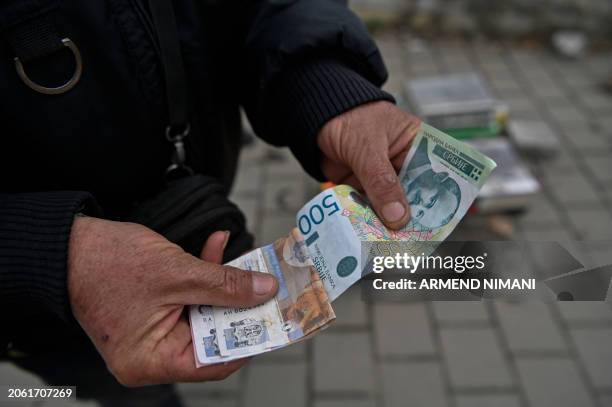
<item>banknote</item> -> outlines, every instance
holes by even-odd
[[[228,264],[249,271],[256,271],[274,274],[279,283],[279,291],[274,299],[257,307],[245,308],[229,308],[195,305],[189,310],[195,354],[198,366],[223,362],[267,352],[308,338],[331,323],[336,318],[331,303],[363,276],[367,269],[361,253],[362,242],[399,241],[415,255],[429,255],[436,247],[430,242],[441,242],[452,232],[471,206],[480,189],[496,166],[495,162],[469,146],[427,125],[422,123],[400,171],[399,177],[411,209],[411,221],[401,230],[388,230],[373,211],[366,197],[349,186],[341,185],[323,191],[304,206],[297,214],[296,227],[288,235],[271,244],[255,250]]]
[[[189,315],[193,344],[195,360],[198,367],[208,364],[212,364],[222,362],[222,358],[219,351],[218,342],[216,335],[216,328],[214,322],[213,307],[208,305],[200,305],[190,307]]]
[[[325,326],[335,318],[327,293],[323,285],[306,249],[305,243],[297,228],[294,228],[289,235],[264,248],[264,253],[267,265],[279,282],[279,290],[275,298],[278,306],[283,323],[283,329],[287,334],[290,341],[294,342]]]
[[[288,341],[286,332],[283,331],[282,321],[279,317],[278,304],[273,300],[254,307],[234,308],[213,307],[213,313],[216,329],[220,355],[224,357],[249,354],[263,351],[269,348],[280,346]],[[253,251],[227,264],[248,271],[257,271],[265,273],[270,273],[264,255],[265,247]]]
[[[405,227],[396,231],[387,229],[373,211],[367,199],[349,186],[341,185],[320,193],[299,211],[296,219],[299,230],[304,238],[308,250],[328,294],[331,302],[362,277],[366,269],[361,261],[361,241],[401,241],[414,255],[429,254],[436,247],[429,242],[442,241],[452,232],[471,206],[480,189],[496,166],[495,162],[469,146],[425,124],[422,124],[401,169],[399,177],[411,209],[411,219]]]
[[[248,339],[254,344],[258,342],[258,338],[265,336],[267,332],[267,328],[260,324],[262,329],[258,332],[254,325],[253,321],[247,321],[249,314],[256,314],[257,320],[262,321],[265,313],[270,311],[271,303],[266,303],[263,311],[247,312],[252,310],[245,309],[245,318],[242,318],[242,323],[237,327],[229,326],[218,328],[215,322],[215,312],[220,310],[208,305],[191,306],[189,314],[196,361],[198,366],[229,361],[228,354],[228,347],[237,350],[233,353],[238,357],[243,357],[247,352],[241,352],[241,346],[233,343],[237,341],[227,344],[230,331],[243,332],[253,327]],[[261,249],[257,249],[231,261],[228,265],[248,271],[254,271],[267,272]],[[226,311],[230,313],[234,312],[238,314],[240,310],[230,308]],[[260,346],[258,354],[268,350]],[[251,349],[250,354],[255,353],[255,349]]]
[[[229,361],[235,359],[259,354],[300,341],[312,333],[323,328],[336,318],[325,290],[305,248],[305,244],[300,233],[295,229],[288,235],[271,244],[255,250],[227,264],[244,270],[272,273],[279,283],[278,293],[273,300],[255,307],[245,308],[231,308],[203,306],[191,306],[190,317],[196,359],[199,366]]]

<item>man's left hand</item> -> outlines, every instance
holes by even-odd
[[[410,217],[409,207],[397,174],[401,167],[418,129],[421,120],[401,110],[389,102],[379,101],[357,107],[329,121],[321,130],[318,136],[318,144],[323,154],[322,167],[323,174],[332,182],[340,184],[348,184],[360,190],[364,190],[375,210],[386,226],[392,229],[399,229],[407,223]]]

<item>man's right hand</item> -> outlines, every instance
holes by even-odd
[[[212,263],[220,261],[225,241],[224,234],[220,232],[213,234],[203,249],[202,256],[212,262],[205,262],[186,253],[160,235],[143,226],[84,217],[75,219],[70,237],[68,279],[68,290],[73,313],[104,359],[109,369],[121,384],[131,386],[186,381],[221,380],[241,367],[246,361],[238,361],[196,369],[189,326],[183,312],[186,305],[197,304],[244,307],[257,305],[273,298],[278,288],[276,280],[268,274],[249,272]]]

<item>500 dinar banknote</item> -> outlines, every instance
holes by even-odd
[[[495,162],[469,146],[425,124],[422,124],[400,171],[399,177],[411,209],[411,219],[405,227],[396,231],[387,229],[372,209],[366,198],[349,186],[341,185],[320,193],[300,210],[297,216],[297,226],[305,241],[307,249],[318,271],[331,301],[335,299],[363,276],[364,267],[361,263],[361,241],[394,241],[409,242],[401,247],[409,247],[414,255],[428,254],[435,246],[428,242],[443,241],[456,227],[476,198],[480,189],[496,166]]]

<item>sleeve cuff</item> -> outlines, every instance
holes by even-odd
[[[295,68],[275,80],[268,95],[265,114],[268,131],[285,136],[281,139],[289,139],[289,145],[293,153],[308,173],[315,178],[322,181],[325,179],[320,169],[321,153],[317,145],[317,134],[327,121],[353,108],[366,103],[383,100],[395,102],[394,98],[374,85],[358,73],[342,64],[333,60],[312,62]]]
[[[23,310],[42,310],[46,313],[52,313],[66,321],[71,320],[71,313],[67,290],[67,263],[68,243],[75,214],[80,213],[97,214],[99,210],[92,196],[85,192],[49,192],[0,195],[0,302],[3,307],[16,307]]]

